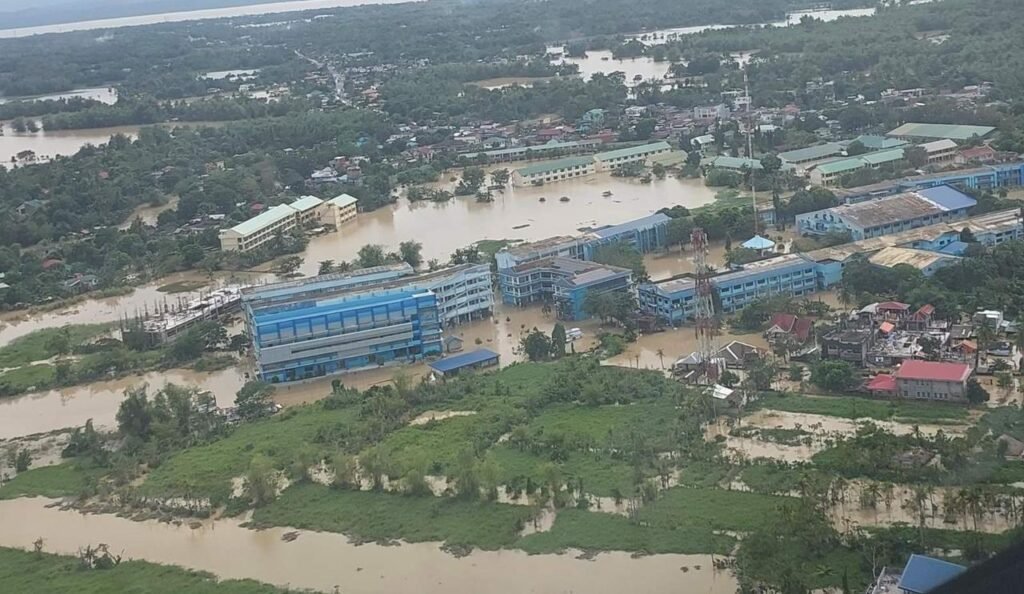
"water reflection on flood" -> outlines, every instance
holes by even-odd
[[[80,386],[0,399],[0,440],[65,428],[82,426],[90,418],[98,428],[112,428],[116,426],[115,417],[125,389],[148,383],[151,392],[169,383],[192,386],[214,393],[219,406],[232,406],[236,392],[244,383],[244,370],[233,367],[218,372],[202,373],[184,370],[173,370],[150,373]]]
[[[584,179],[570,180],[538,187],[508,188],[503,192],[495,192],[493,203],[479,203],[472,197],[459,197],[444,203],[421,202],[409,204],[404,198],[396,204],[359,215],[353,223],[344,226],[336,233],[330,233],[312,239],[307,248],[301,273],[315,274],[319,262],[325,260],[352,260],[364,244],[379,244],[396,251],[400,242],[414,240],[423,243],[423,258],[445,261],[455,250],[484,239],[536,240],[558,235],[574,234],[583,228],[622,223],[652,214],[662,208],[680,205],[691,208],[711,203],[714,199],[714,191],[704,185],[702,180],[668,178],[643,185],[638,181],[598,174]],[[446,180],[442,185],[447,188],[454,185]],[[565,203],[559,199],[564,196],[570,198]],[[609,197],[602,196],[607,191],[613,192]],[[508,164],[513,170],[517,164]]]
[[[282,528],[254,531],[240,527],[236,520],[205,521],[198,529],[149,521],[137,522],[109,515],[87,515],[44,507],[52,501],[38,498],[0,501],[0,546],[28,549],[37,538],[43,538],[46,551],[74,555],[81,546],[103,542],[125,557],[207,571],[221,578],[252,579],[281,586],[350,593],[473,594],[499,589],[507,594],[583,592],[597,594],[685,592],[699,594],[732,594],[738,584],[729,573],[714,571],[710,555],[656,555],[634,558],[628,553],[602,553],[593,561],[575,559],[575,551],[560,555],[530,555],[517,551],[476,551],[460,559],[443,552],[437,543],[404,544],[400,546],[354,545],[344,535],[301,531],[295,542],[283,542],[282,535],[290,529]]]

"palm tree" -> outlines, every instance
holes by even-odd
[[[975,368],[977,368],[979,363],[981,353],[995,340],[995,332],[987,323],[983,323],[978,327],[976,335],[977,343],[977,347],[975,363]]]
[[[663,369],[665,368],[664,363],[664,353],[663,349],[659,348],[658,350],[657,348],[656,354],[659,358],[661,368]]]

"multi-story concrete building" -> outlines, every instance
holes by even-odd
[[[736,270],[713,277],[711,282],[718,295],[722,313],[733,313],[759,299],[780,295],[800,297],[817,291],[817,276],[815,272],[815,263],[796,253],[750,263]],[[672,325],[678,325],[692,319],[695,313],[696,283],[690,275],[642,285],[638,286],[638,302],[642,311]]]
[[[306,226],[314,226],[320,224],[325,201],[313,196],[303,196],[289,204],[277,205],[246,221],[228,229],[220,230],[219,237],[222,251],[248,251],[261,246],[280,234]]]
[[[491,162],[508,162],[533,159],[550,158],[591,152],[597,149],[603,143],[595,138],[576,141],[551,141],[544,144],[525,146],[512,147],[501,149],[470,153],[465,153],[458,155],[458,159],[476,159],[484,156]]]
[[[517,169],[513,172],[512,181],[513,185],[519,187],[544,184],[592,175],[596,171],[594,159],[586,156],[579,157],[568,157],[552,161],[540,162]]]
[[[538,302],[551,302],[560,318],[572,320],[585,318],[584,303],[588,294],[632,290],[632,273],[629,269],[560,257],[549,257],[531,261],[509,268],[499,269],[498,278],[503,301],[509,304],[522,306]]]
[[[789,254],[744,265],[741,269],[715,277],[711,280],[718,292],[723,313],[732,313],[759,299],[780,295],[787,295],[798,297],[817,291],[814,263],[797,254]]]
[[[967,382],[971,375],[972,369],[968,364],[949,362],[935,362],[910,359],[903,362],[895,374],[897,393],[900,398],[960,402],[966,402]]]
[[[849,232],[854,240],[858,240],[887,235],[919,227],[966,218],[969,209],[977,203],[974,199],[950,187],[943,186],[852,204],[847,204],[802,214],[796,217],[797,231],[804,235],[819,235],[831,232]]]
[[[990,190],[1001,187],[1015,187],[1024,185],[1024,162],[1014,162],[911,177],[898,180],[892,180],[853,188],[833,190],[837,197],[846,204],[909,191],[914,191],[943,185],[947,185],[964,190]]]
[[[326,224],[330,224],[339,229],[346,222],[353,220],[357,217],[357,208],[358,199],[347,194],[342,194],[325,202],[323,206],[324,210],[321,216],[321,221]]]
[[[583,259],[583,250],[581,244],[581,238],[570,236],[557,236],[537,241],[500,249],[495,255],[496,266],[499,271],[510,268],[528,262],[544,258],[555,257],[578,259]]]
[[[867,153],[858,156],[821,163],[810,170],[810,179],[812,183],[827,187],[838,185],[843,177],[861,169],[869,169],[894,168],[902,166],[905,158],[905,150],[903,147]]]
[[[927,164],[941,167],[949,165],[953,163],[958,153],[958,145],[954,141],[947,139],[942,139],[920,144],[921,148],[924,149],[927,155]]]
[[[276,382],[291,381],[352,370],[368,366],[415,359],[441,352],[441,330],[442,326],[490,315],[494,304],[490,267],[485,264],[467,264],[416,276],[407,263],[361,270],[351,273],[330,275],[243,289],[243,308],[261,378]]]
[[[672,151],[672,146],[667,142],[661,141],[652,143],[597,153],[593,157],[597,171],[611,171],[632,163],[643,163],[650,157]]]
[[[581,240],[583,258],[590,260],[595,250],[608,244],[624,243],[633,247],[643,255],[665,246],[666,240],[667,228],[671,218],[662,213],[656,213],[642,218],[617,225],[610,225],[594,229],[586,234]]]

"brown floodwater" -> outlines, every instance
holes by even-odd
[[[584,80],[588,80],[596,73],[609,74],[616,71],[625,73],[626,85],[631,86],[636,84],[635,77],[640,76],[643,81],[654,79],[663,81],[671,65],[669,61],[656,62],[653,58],[647,57],[619,60],[613,59],[611,50],[595,50],[587,52],[587,56],[583,58],[559,58],[553,61],[556,64],[576,64],[579,68],[579,74]]]
[[[122,126],[77,130],[40,131],[35,133],[14,131],[9,124],[4,124],[0,138],[0,164],[10,165],[12,158],[22,151],[27,150],[33,151],[38,161],[45,161],[59,155],[64,156],[74,155],[82,147],[87,144],[99,145],[107,143],[112,135],[122,134],[134,139],[138,132],[140,126]]]
[[[497,590],[507,594],[584,592],[598,594],[686,592],[696,594],[733,594],[738,586],[731,573],[714,571],[710,555],[654,555],[632,559],[629,553],[603,553],[593,560],[576,559],[576,551],[560,555],[530,555],[517,551],[476,551],[461,559],[443,552],[437,543],[404,544],[400,546],[354,545],[344,535],[301,531],[294,543],[281,540],[286,528],[253,531],[241,527],[236,520],[205,521],[199,529],[154,522],[136,522],[111,515],[88,515],[45,507],[53,500],[39,498],[0,501],[0,546],[28,549],[37,538],[43,538],[45,551],[74,555],[83,545],[105,543],[126,557],[209,572],[221,578],[252,579],[281,586],[314,589],[322,592],[414,594],[472,594]]]
[[[937,425],[904,423],[866,418],[858,419],[848,419],[824,415],[801,413],[762,409],[742,418],[742,425],[770,428],[795,429],[799,428],[821,437],[836,434],[852,435],[856,432],[860,424],[870,422],[888,432],[897,435],[906,435],[914,433],[916,427],[921,434],[931,436],[941,431],[947,435],[960,435],[966,433],[967,425]]]
[[[576,234],[582,228],[622,223],[652,214],[661,208],[681,205],[690,208],[712,203],[715,193],[700,180],[667,178],[644,184],[634,180],[597,174],[590,177],[554,183],[539,187],[508,188],[503,192],[495,192],[493,203],[479,203],[472,197],[459,197],[444,203],[420,202],[410,203],[404,199],[393,205],[358,215],[356,220],[338,231],[313,238],[309,243],[301,273],[315,274],[319,262],[325,260],[352,260],[364,244],[379,244],[396,251],[400,242],[414,240],[423,243],[423,258],[445,261],[455,250],[484,239],[536,240],[558,235]],[[603,197],[605,191],[613,192],[611,196]],[[560,201],[563,196],[570,197],[568,202]],[[444,188],[454,185],[445,180]]]
[[[126,389],[144,384],[149,384],[150,393],[169,383],[192,386],[212,392],[220,406],[232,406],[236,392],[245,382],[243,369],[234,367],[211,373],[201,373],[184,370],[174,370],[155,372],[85,385],[0,399],[0,440],[53,431],[59,429],[82,426],[87,420],[92,419],[97,428],[111,428],[115,426],[115,416]]]

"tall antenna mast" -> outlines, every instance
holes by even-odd
[[[720,374],[720,370],[716,359],[717,351],[715,343],[715,326],[713,296],[714,289],[711,283],[711,270],[707,264],[708,244],[707,236],[702,228],[695,228],[691,234],[691,242],[694,252],[693,260],[696,274],[696,309],[695,314],[697,346],[700,373],[712,384],[716,383]]]
[[[751,112],[751,105],[752,101],[749,90],[749,86],[746,66],[744,66],[744,95],[746,110],[747,129],[748,159],[754,160],[752,146],[753,118]],[[751,166],[751,182],[754,235],[758,235],[758,221],[756,191],[756,170]]]

